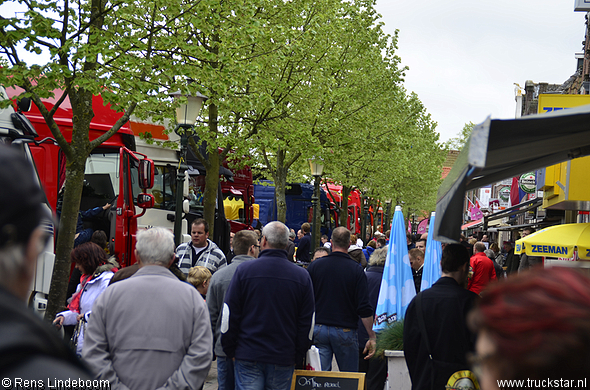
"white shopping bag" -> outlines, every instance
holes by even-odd
[[[321,371],[321,367],[319,351],[313,344],[310,349],[307,351],[306,356],[306,370]]]

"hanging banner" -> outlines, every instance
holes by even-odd
[[[417,234],[422,234],[427,233],[428,226],[429,222],[429,219],[428,218],[424,218],[419,224],[417,230]]]

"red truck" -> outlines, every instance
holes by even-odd
[[[153,196],[142,193],[142,189],[152,188],[154,179],[154,163],[146,156],[135,151],[135,138],[127,123],[115,134],[92,152],[87,158],[83,193],[79,210],[85,210],[111,203],[112,207],[85,223],[85,227],[106,231],[111,252],[116,255],[122,267],[135,263],[134,252],[137,220],[153,203]],[[27,145],[49,204],[55,214],[58,203],[58,193],[65,180],[65,156],[54,141],[53,136],[43,117],[35,105],[31,105],[30,110],[22,112],[34,128],[36,135]],[[109,130],[122,115],[104,104],[100,96],[94,96],[93,101],[93,108],[95,115],[90,125],[90,141]],[[67,97],[54,114],[55,120],[67,141],[71,143],[72,127],[72,113],[69,100]],[[13,99],[23,91],[12,88],[7,90],[8,97]],[[42,99],[47,108],[51,109],[56,99]],[[59,97],[63,91],[55,90],[55,96]]]
[[[361,192],[357,189],[353,189],[349,195],[348,200],[348,212],[347,227],[353,234],[360,234],[361,230],[362,205]],[[342,203],[342,186],[329,182],[324,185],[327,187],[326,193],[330,201],[334,204],[339,205],[340,210]],[[336,226],[338,226],[339,214],[335,209],[333,218],[336,222]]]

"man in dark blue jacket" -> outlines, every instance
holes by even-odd
[[[348,255],[348,248],[350,244],[350,231],[343,227],[337,227],[332,234],[332,253],[311,263],[308,268],[313,284],[316,306],[316,326],[314,330],[314,345],[319,349],[322,371],[331,371],[332,358],[335,354],[340,371],[358,372],[358,352],[357,323],[359,316],[369,335],[364,352],[368,352],[366,359],[370,359],[374,355],[376,338],[372,328],[374,316],[374,309],[369,303],[367,279],[362,267]]]
[[[234,358],[236,389],[246,389],[250,390],[270,388],[281,390],[290,390],[293,371],[296,365],[302,367],[305,354],[311,344],[310,332],[313,326],[314,302],[312,282],[306,270],[294,264],[287,259],[286,249],[290,230],[283,224],[275,220],[264,227],[260,244],[262,250],[258,259],[245,262],[237,268],[226,293],[221,326],[221,342],[228,359]],[[242,381],[247,376],[248,382]]]
[[[309,223],[303,223],[301,226],[301,231],[303,235],[300,240],[297,248],[296,255],[296,259],[298,264],[309,265],[311,257],[310,253],[311,249],[311,237],[310,230],[311,232],[311,227]]]

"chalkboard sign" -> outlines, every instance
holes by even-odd
[[[291,390],[317,390],[321,389],[348,390],[364,390],[365,384],[365,373],[349,372],[315,371],[299,370],[295,370],[293,376]]]

